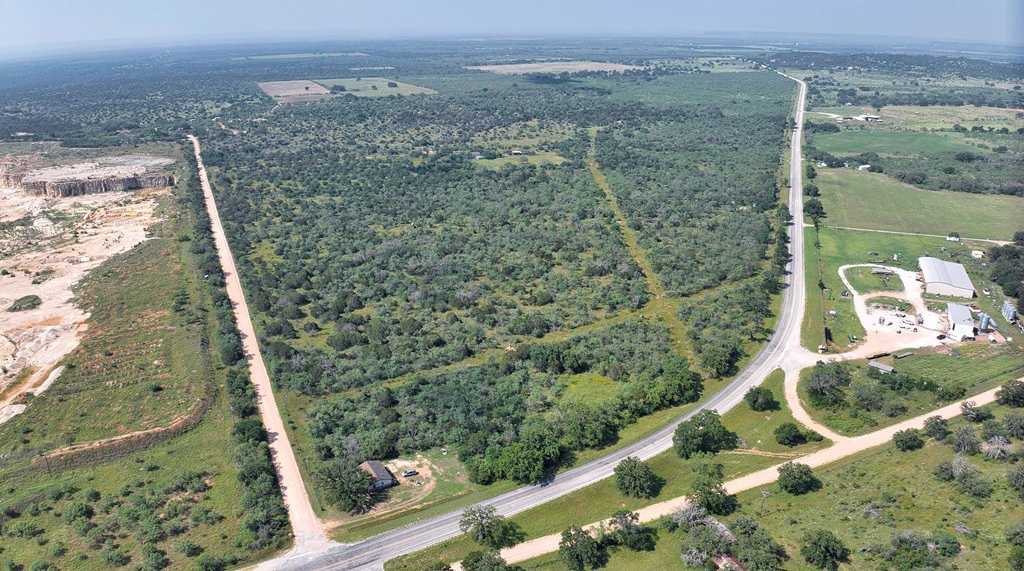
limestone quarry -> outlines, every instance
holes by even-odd
[[[6,157],[0,160],[0,187],[11,187],[50,197],[64,197],[106,192],[165,187],[173,185],[173,176],[162,171],[174,162],[169,158],[145,155],[123,155],[119,156],[103,157],[85,162],[51,166],[36,166],[32,157]]]
[[[6,169],[0,176],[0,423],[23,411],[30,396],[44,391],[60,375],[59,361],[77,346],[88,315],[74,303],[73,287],[89,272],[113,256],[127,251],[147,238],[147,228],[156,220],[155,211],[159,197],[168,194],[173,177],[164,171],[173,161],[167,158],[130,155],[33,168],[29,161],[6,159]],[[38,295],[39,303],[21,311],[11,311],[14,301]]]

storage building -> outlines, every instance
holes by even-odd
[[[955,303],[947,303],[947,313],[949,325],[947,332],[947,336],[957,341],[962,341],[966,339],[974,339],[976,334],[975,323],[970,308],[964,305]]]
[[[925,292],[929,294],[966,298],[973,298],[975,294],[975,289],[963,265],[953,262],[946,261],[931,257],[919,257],[919,263],[925,285]]]
[[[1016,320],[1017,316],[1016,309],[1013,304],[1009,299],[1005,299],[1001,307],[1001,313],[1008,322],[1012,323]]]

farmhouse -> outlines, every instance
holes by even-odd
[[[947,313],[949,324],[947,331],[948,337],[957,341],[962,341],[966,339],[974,339],[976,334],[975,323],[970,308],[964,305],[951,302],[947,304]]]
[[[972,298],[975,294],[975,288],[962,264],[950,262],[931,257],[919,257],[919,263],[925,284],[925,292],[929,294],[967,298]]]
[[[372,480],[371,488],[376,491],[382,490],[399,484],[397,480],[390,471],[382,462],[375,460],[370,460],[359,465],[359,468],[366,472],[371,476]]]

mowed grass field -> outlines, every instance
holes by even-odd
[[[829,440],[810,442],[798,446],[790,447],[780,444],[775,440],[774,432],[777,427],[785,423],[796,423],[785,401],[784,391],[784,372],[778,368],[768,376],[761,386],[771,391],[779,405],[779,409],[767,411],[753,411],[746,402],[742,402],[723,416],[723,422],[727,428],[737,433],[744,442],[743,447],[770,452],[802,455],[832,444]]]
[[[1014,232],[1024,228],[1024,197],[944,191],[922,190],[883,174],[860,171],[846,168],[820,168],[814,181],[821,190],[821,199],[827,214],[826,225],[835,226],[942,235],[958,231],[963,238],[1011,240]]]
[[[877,275],[872,272],[872,268],[868,267],[855,267],[846,269],[844,273],[854,290],[861,294],[883,291],[903,291],[903,284],[899,277],[895,275]]]
[[[853,155],[862,153],[873,152],[883,156],[900,157],[909,157],[939,154],[950,154],[962,151],[981,152],[981,147],[970,143],[962,134],[950,132],[893,131],[867,127],[861,128],[853,127],[844,129],[837,133],[818,133],[813,136],[814,145],[818,148],[838,156]]]
[[[317,79],[313,81],[329,90],[333,87],[338,86],[346,88],[343,94],[351,94],[358,97],[385,97],[391,95],[428,95],[438,93],[432,89],[381,77],[363,77],[355,78]]]

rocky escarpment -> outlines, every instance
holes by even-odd
[[[50,197],[65,197],[104,192],[136,190],[146,188],[166,187],[174,184],[174,176],[162,174],[143,174],[143,175],[97,179],[50,181],[28,181],[20,180],[15,186],[39,195],[44,195]]]
[[[174,177],[166,172],[167,166],[174,162],[170,158],[146,155],[118,155],[120,156],[99,157],[86,162],[68,163],[45,166],[39,165],[38,157],[0,157],[0,186],[17,188],[39,195],[50,197],[64,197],[116,191],[126,191],[174,185]]]
[[[0,187],[6,187],[13,188],[20,187],[24,174],[17,174],[0,172]]]

